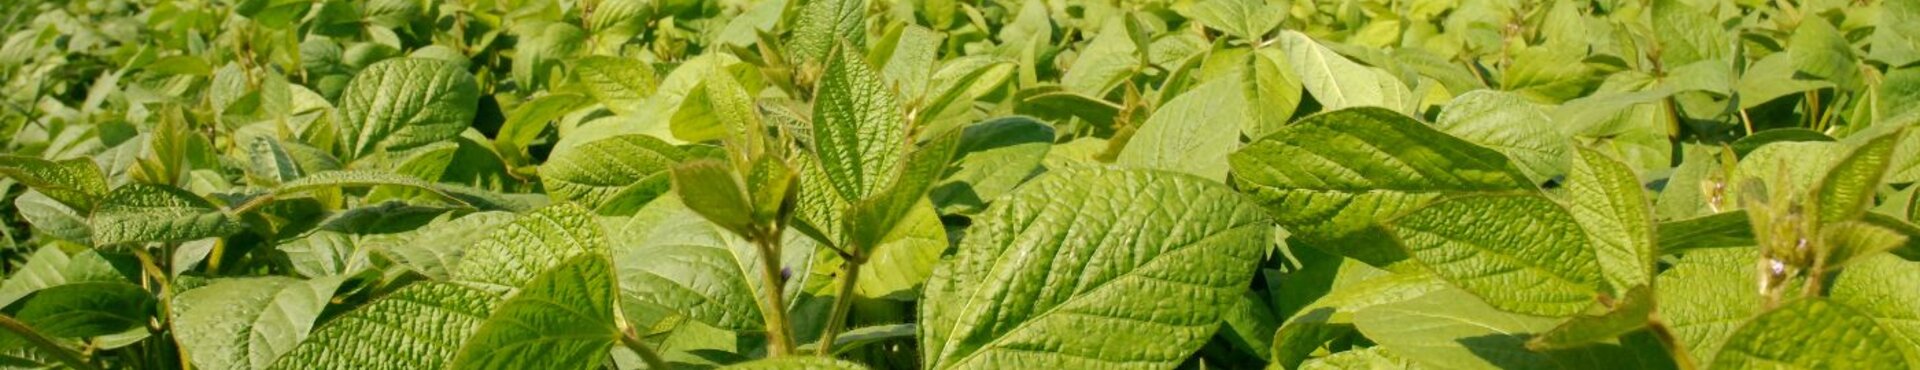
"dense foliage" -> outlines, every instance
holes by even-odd
[[[1905,128],[1920,121],[1920,0],[967,0],[0,0],[0,268],[0,366],[12,368],[265,369],[922,368],[926,369],[1499,368],[1920,368],[1920,137]]]

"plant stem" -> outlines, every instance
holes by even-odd
[[[1649,329],[1672,357],[1678,369],[1683,370],[1693,370],[1698,368],[1689,352],[1677,339],[1671,329],[1659,316],[1656,311],[1649,319]]]
[[[832,356],[831,350],[838,335],[844,326],[852,303],[858,276],[862,263],[856,258],[847,258],[847,262],[839,280],[839,289],[822,335],[818,342],[817,354],[824,356]]]
[[[762,300],[762,309],[769,340],[769,352],[772,357],[786,356],[794,353],[795,346],[783,299],[783,281],[777,243],[777,236],[772,237],[755,237],[755,242],[759,245],[765,290],[765,295]]]
[[[627,348],[638,354],[650,369],[657,370],[671,369],[671,365],[662,358],[658,353],[642,342],[629,330],[621,330],[620,342]]]
[[[82,358],[71,350],[61,346],[34,330],[26,324],[8,315],[0,314],[0,327],[16,334],[49,353],[57,360],[71,368],[85,370],[96,370],[100,369]]]

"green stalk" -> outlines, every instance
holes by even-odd
[[[846,258],[847,262],[839,280],[840,285],[828,321],[818,342],[819,344],[817,354],[824,356],[832,356],[832,348],[837,337],[844,327],[852,303],[858,276],[862,262],[857,258]]]
[[[623,345],[640,356],[650,369],[659,370],[671,369],[671,365],[655,351],[635,337],[631,331],[623,330],[620,336],[620,340]]]
[[[759,245],[765,290],[765,295],[762,299],[762,309],[769,340],[769,352],[772,357],[781,357],[795,353],[795,346],[791,328],[788,320],[783,297],[783,288],[777,242],[765,237],[755,237],[755,242]]]
[[[57,360],[71,368],[85,370],[99,370],[100,368],[86,361],[77,354],[39,333],[26,324],[8,315],[0,314],[0,327],[14,333],[50,354]]]

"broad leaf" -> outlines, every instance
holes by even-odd
[[[1494,195],[1463,197],[1441,201],[1394,219],[1387,228],[1406,246],[1414,258],[1450,282],[1485,299],[1488,304],[1506,311],[1543,316],[1565,316],[1580,312],[1593,305],[1605,284],[1591,244],[1571,213],[1551,200],[1533,195]]]
[[[611,347],[622,335],[615,324],[616,281],[611,263],[602,253],[587,253],[576,256],[545,271],[522,287],[518,293],[500,304],[466,343],[453,364],[453,368],[494,369],[586,369],[599,368]]]
[[[480,327],[500,298],[494,294],[453,284],[425,282],[407,286],[364,306],[329,321],[273,364],[272,369],[376,369],[387,370],[448,368],[461,347]]]
[[[1385,72],[1355,63],[1302,33],[1290,30],[1282,32],[1280,38],[1289,54],[1289,61],[1308,92],[1328,111],[1352,107],[1369,106],[1381,107],[1400,112],[1411,112],[1417,102],[1402,82]]]
[[[1884,329],[1906,356],[1910,365],[1920,361],[1920,337],[1920,289],[1916,289],[1916,284],[1920,284],[1920,262],[1910,262],[1887,254],[1867,258],[1846,270],[1835,280],[1831,289],[1830,298],[1834,303],[1850,307],[1871,318]]]
[[[1651,284],[1657,255],[1656,238],[1650,204],[1638,178],[1630,167],[1604,153],[1592,149],[1580,148],[1568,179],[1568,189],[1573,198],[1571,213],[1592,241],[1602,272],[1616,293],[1623,293],[1626,288]]]
[[[1180,95],[1156,111],[1139,129],[1118,156],[1116,163],[1124,166],[1187,173],[1218,181],[1225,181],[1228,171],[1227,156],[1239,147],[1239,134],[1249,118],[1246,101],[1241,98],[1243,83],[1234,79],[1218,79]]]
[[[174,298],[173,313],[173,335],[190,356],[196,368],[217,369],[266,369],[283,353],[293,348],[305,338],[343,280],[339,277],[303,280],[280,277],[262,277],[221,280],[209,285],[184,292]]]
[[[1503,312],[1462,291],[1447,289],[1432,292],[1412,300],[1370,307],[1355,314],[1355,325],[1360,331],[1386,349],[1425,366],[1468,369],[1549,368],[1552,361],[1546,355],[1528,350],[1525,345],[1529,334],[1547,331],[1555,325],[1555,320]]]
[[[1906,368],[1910,366],[1886,329],[1855,309],[1820,298],[1811,298],[1791,302],[1753,318],[1733,333],[1712,364],[1715,369],[1738,369],[1762,367],[1793,368]]]
[[[135,242],[175,242],[228,235],[241,231],[242,227],[237,218],[218,209],[205,199],[181,189],[158,185],[128,184],[113,191],[102,201],[90,220],[93,232],[92,238],[96,245],[111,245]]]
[[[642,111],[644,100],[653,94],[656,88],[656,83],[652,67],[637,59],[605,56],[594,56],[572,61],[573,77],[582,83],[587,93],[616,114],[625,115],[634,115],[646,113]]]
[[[539,169],[543,184],[556,199],[577,201],[587,208],[597,208],[619,196],[650,198],[668,191],[668,169],[686,157],[682,150],[652,137],[643,135],[621,135],[564,148],[556,152]],[[637,191],[647,194],[633,194]]]
[[[937,269],[920,304],[921,349],[928,368],[1079,368],[1092,367],[1155,368],[1176,366],[1208,339],[1218,327],[1223,313],[1238,301],[1256,260],[1265,248],[1271,230],[1257,206],[1220,186],[1186,175],[1159,172],[1080,169],[1053,173],[1024,186],[1000,200],[983,215],[952,259]],[[1167,305],[1166,297],[1181,297],[1178,305]],[[1124,235],[1108,234],[1109,230],[1129,230]],[[1110,351],[1118,347],[1135,348],[1130,351]]]
[[[1441,130],[1455,136],[1499,151],[1507,156],[1537,184],[1566,173],[1573,156],[1569,138],[1555,127],[1554,122],[1548,114],[1518,94],[1486,90],[1477,90],[1456,97],[1443,109],[1435,124]]]
[[[829,63],[818,89],[818,97],[813,107],[813,142],[821,167],[832,181],[833,189],[844,199],[863,199],[884,187],[901,157],[905,138],[905,117],[897,100],[882,84],[877,73],[855,51],[841,46]]]
[[[765,331],[759,299],[765,296],[763,270],[758,248],[742,237],[705,219],[674,196],[666,196],[646,206],[621,225],[613,238],[612,254],[617,266],[623,296],[635,299],[637,303],[671,311],[720,329],[736,331]],[[795,273],[786,285],[788,297],[792,298],[798,295],[815,249],[811,239],[797,232],[783,232],[782,260],[784,268]]]
[[[87,338],[119,333],[145,327],[156,301],[151,294],[139,286],[123,282],[81,282],[55,286],[36,292],[19,310],[14,316],[19,320],[28,324],[41,334],[56,338]]]
[[[608,252],[608,245],[600,224],[585,209],[570,203],[562,203],[531,212],[493,231],[484,239],[467,248],[459,264],[450,271],[454,279],[496,291],[518,287],[530,280],[537,274],[576,255]]]
[[[988,202],[1011,190],[1034,174],[1050,149],[1056,133],[1051,126],[1027,117],[1007,117],[977,123],[964,129],[952,169],[930,191],[929,196],[943,213],[971,214],[983,210]]]
[[[93,205],[108,193],[106,180],[99,167],[90,160],[79,158],[55,162],[36,158],[8,155],[0,156],[0,174],[26,185],[67,206],[80,211],[88,211],[93,209]]]
[[[1314,115],[1252,143],[1229,157],[1236,186],[1259,201],[1292,233],[1294,240],[1382,267],[1406,258],[1405,252],[1391,242],[1378,222],[1418,207],[1444,194],[1502,192],[1534,188],[1533,184],[1500,153],[1454,138],[1401,114],[1378,108],[1357,108]]]
[[[814,356],[799,356],[797,357],[782,357],[759,360],[721,367],[724,370],[863,370],[868,368],[850,361]]]
[[[1245,40],[1256,43],[1260,41],[1264,35],[1280,24],[1286,18],[1287,6],[1260,0],[1224,0],[1197,3],[1184,14],[1211,28],[1217,29]]]
[[[1655,297],[1661,318],[1671,326],[1677,338],[1700,363],[1713,363],[1714,356],[1744,321],[1758,314],[1764,298],[1756,292],[1755,265],[1758,258],[1757,248],[1713,249],[1690,252],[1657,278]]]
[[[339,127],[344,159],[355,159],[381,152],[401,151],[451,139],[470,126],[475,114],[479,90],[472,76],[455,64],[437,60],[400,58],[373,64],[354,77],[341,98]]]

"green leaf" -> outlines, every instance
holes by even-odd
[[[1580,147],[1568,180],[1568,190],[1572,195],[1571,213],[1590,238],[1604,276],[1618,294],[1631,287],[1650,284],[1654,272],[1657,247],[1651,207],[1641,182],[1630,167],[1600,151]]]
[[[1242,96],[1242,82],[1235,79],[1218,79],[1180,95],[1158,109],[1139,129],[1118,156],[1116,163],[1122,166],[1187,173],[1218,181],[1225,181],[1228,171],[1227,156],[1239,147],[1239,135],[1249,118],[1246,103]]]
[[[1659,254],[1664,255],[1682,253],[1697,249],[1740,247],[1751,247],[1756,245],[1748,216],[1744,210],[1735,211],[1708,215],[1694,218],[1660,223],[1657,229]]]
[[[489,233],[486,238],[467,248],[460,262],[450,273],[455,279],[496,291],[521,286],[539,273],[576,255],[607,252],[608,245],[600,224],[587,210],[571,203],[562,203],[533,211]]]
[[[1791,33],[1791,37],[1787,47],[1793,65],[1798,72],[1829,81],[1845,89],[1858,89],[1861,78],[1853,48],[1845,36],[1823,17],[1806,17]]]
[[[1888,331],[1857,310],[1818,297],[1794,301],[1752,319],[1733,334],[1712,364],[1712,368],[1734,369],[1763,367],[1794,368],[1905,368],[1910,366],[1903,357],[1901,347],[1896,346]]]
[[[62,250],[62,243],[55,242],[40,248],[27,257],[25,263],[18,266],[8,275],[6,281],[0,284],[0,308],[12,306],[30,294],[49,288],[68,284],[98,282],[122,282],[126,280],[99,254],[90,250],[72,254]]]
[[[745,332],[765,331],[759,299],[766,294],[759,248],[742,237],[703,219],[674,196],[667,196],[647,205],[616,230],[613,256],[618,269],[623,297],[634,300],[625,307],[648,306],[676,313],[721,330]],[[806,287],[816,249],[813,239],[790,230],[782,235],[781,261],[784,268],[794,272],[783,293],[797,309],[802,291]]]
[[[719,368],[725,370],[863,370],[868,368],[857,363],[831,358],[811,356],[800,356],[798,357],[782,357],[765,359],[726,366]]]
[[[30,325],[42,334],[53,338],[86,338],[119,333],[144,327],[153,311],[155,300],[152,294],[139,286],[118,281],[112,282],[82,282],[55,286],[36,292],[19,310],[14,317]]]
[[[1240,78],[1245,82],[1243,86],[1249,118],[1243,132],[1247,137],[1260,138],[1279,130],[1291,121],[1302,100],[1302,81],[1288,60],[1288,54],[1273,48],[1266,48],[1255,51],[1248,59],[1248,65],[1242,69]]]
[[[1697,8],[1687,2],[1679,0],[1658,0],[1652,2],[1649,12],[1653,17],[1652,24],[1653,32],[1659,35],[1660,49],[1659,57],[1664,65],[1677,67],[1704,60],[1720,59],[1733,50],[1734,39],[1723,29],[1721,23],[1705,10]]]
[[[1375,346],[1362,349],[1349,350],[1310,360],[1300,365],[1297,369],[1308,370],[1370,369],[1404,369],[1415,368],[1412,363],[1388,350],[1384,347]]]
[[[518,293],[500,304],[466,343],[453,364],[453,368],[494,369],[599,369],[609,350],[622,334],[615,324],[616,281],[611,263],[602,253],[586,253],[574,257],[547,270],[521,288]]]
[[[495,294],[447,283],[423,282],[404,287],[386,296],[331,320],[280,358],[271,369],[376,369],[387,370],[448,368],[461,347],[480,327],[500,298]]]
[[[585,87],[586,92],[616,114],[623,115],[638,115],[643,113],[644,100],[653,94],[657,85],[652,68],[642,61],[634,59],[608,56],[591,56],[572,61],[573,77]]]
[[[1401,114],[1379,108],[1357,108],[1314,115],[1252,143],[1229,157],[1236,186],[1263,204],[1279,223],[1293,233],[1293,240],[1382,267],[1407,258],[1404,251],[1390,241],[1378,222],[1418,207],[1444,194],[1503,192],[1534,188],[1533,184],[1500,153],[1454,138]]]
[[[62,241],[91,245],[91,228],[86,217],[75,210],[37,191],[29,190],[14,199],[13,206],[18,212],[19,218],[31,225],[28,231],[33,235],[49,241]]]
[[[439,60],[399,58],[373,64],[355,76],[346,88],[340,104],[340,135],[344,159],[356,159],[381,152],[395,152],[453,139],[469,127],[476,113],[479,89],[472,76],[455,64]]]
[[[1281,32],[1282,49],[1288,51],[1289,61],[1302,82],[1306,91],[1328,111],[1361,106],[1377,106],[1404,113],[1412,111],[1417,103],[1405,84],[1386,72],[1358,64],[1342,56],[1303,33],[1291,30]]]
[[[829,69],[839,68],[833,60],[841,57],[835,55],[834,49],[844,40],[852,47],[864,47],[866,32],[865,11],[868,5],[866,0],[820,0],[806,2],[800,13],[793,31],[793,39],[787,44],[797,65],[809,62],[822,63]]]
[[[1835,163],[1818,186],[1814,198],[1818,201],[1816,219],[1822,224],[1855,220],[1861,217],[1873,203],[1875,194],[1887,172],[1889,164],[1895,160],[1895,149],[1905,131],[1900,130],[1869,140]]]
[[[1146,62],[1146,51],[1133,39],[1137,28],[1123,15],[1106,20],[1085,47],[1080,49],[1079,55],[1058,81],[1067,91],[1091,97],[1101,97],[1141,69]]]
[[[841,47],[829,61],[825,74],[819,85],[817,101],[813,105],[813,143],[822,168],[829,176],[834,190],[844,199],[865,199],[883,187],[902,156],[905,127],[904,116],[896,99],[880,82],[879,77],[856,51],[848,47]]]
[[[1844,221],[1823,226],[1820,230],[1822,241],[1820,253],[1825,254],[1821,258],[1827,271],[1834,271],[1865,258],[1873,257],[1903,246],[1907,244],[1909,237],[1894,230],[1861,221]]]
[[[1582,315],[1571,318],[1550,330],[1530,339],[1527,345],[1529,349],[1538,351],[1581,347],[1615,339],[1646,327],[1653,312],[1654,306],[1652,291],[1648,286],[1642,285],[1627,291],[1608,312],[1600,315]]]
[[[559,200],[577,201],[587,208],[597,208],[612,201],[618,196],[637,196],[628,190],[643,189],[658,191],[654,196],[665,193],[669,177],[668,170],[688,156],[682,150],[653,137],[642,135],[620,135],[562,148],[555,152],[539,169],[542,181],[549,193]]]
[[[495,146],[510,163],[523,164],[531,161],[526,150],[528,146],[550,127],[552,122],[571,112],[588,106],[593,101],[585,96],[574,93],[557,93],[540,96],[515,107],[508,116],[494,139]]]
[[[1755,264],[1759,257],[1757,248],[1699,250],[1688,253],[1676,263],[1657,277],[1655,297],[1661,318],[1671,326],[1677,339],[1686,346],[1687,352],[1697,357],[1699,363],[1712,363],[1720,348],[1741,324],[1758,313],[1764,299],[1756,292]]]
[[[1287,6],[1260,0],[1224,0],[1204,2],[1193,5],[1184,15],[1212,28],[1254,43],[1261,41],[1263,36],[1276,27],[1286,18]]]
[[[1328,341],[1339,335],[1353,331],[1353,315],[1370,307],[1415,299],[1438,290],[1449,289],[1445,282],[1429,274],[1395,274],[1368,279],[1358,283],[1341,287],[1303,307],[1287,320],[1275,334],[1273,363],[1284,368],[1298,366]]]
[[[754,217],[755,206],[744,181],[731,165],[717,160],[699,160],[681,164],[672,168],[672,181],[676,192],[687,205],[709,221],[742,236],[758,236],[758,225]]]
[[[172,326],[175,339],[190,357],[195,368],[216,369],[265,369],[286,351],[290,350],[307,337],[316,320],[333,296],[343,277],[302,280],[275,276],[218,280],[212,284],[184,292],[174,297]]]
[[[693,142],[720,140],[728,147],[738,163],[756,157],[765,150],[763,140],[765,127],[760,118],[754,95],[725,68],[714,66],[704,73],[701,83],[688,96],[670,122],[670,127],[674,137],[683,140]],[[686,107],[696,104],[702,109],[689,109]]]
[[[356,187],[372,187],[391,186],[424,191],[441,197],[457,205],[466,205],[478,203],[457,193],[455,189],[445,187],[414,177],[383,171],[355,170],[320,171],[296,180],[283,183],[273,189],[273,193],[280,198],[317,190]]]
[[[1833,302],[1853,308],[1872,319],[1885,329],[1906,356],[1909,363],[1920,363],[1920,324],[1920,289],[1916,289],[1916,284],[1920,282],[1920,262],[1912,262],[1888,255],[1869,256],[1843,272],[1833,283],[1829,297]]]
[[[1055,130],[1050,126],[1031,118],[1017,116],[989,120],[966,127],[963,132],[952,170],[931,189],[929,196],[939,206],[941,213],[956,214],[971,214],[983,210],[988,202],[1006,193],[1029,178],[1037,171],[1055,139]]]
[[[371,235],[360,240],[360,247],[374,254],[383,256],[408,269],[435,280],[445,280],[450,278],[450,270],[457,265],[465,249],[488,236],[489,232],[514,221],[517,215],[505,212],[482,212],[464,216],[447,221],[436,222],[406,232]]]
[[[962,133],[958,131],[951,131],[932,138],[927,144],[911,153],[900,166],[887,187],[865,199],[856,200],[845,210],[844,227],[845,246],[854,249],[859,256],[868,256],[871,249],[880,246],[902,220],[915,208],[924,204],[925,194],[945,171],[953,155],[957,151]]]
[[[1512,159],[1515,165],[1537,184],[1567,173],[1573,155],[1569,137],[1558,130],[1551,116],[1519,94],[1490,90],[1475,90],[1456,97],[1444,107],[1435,124],[1441,131],[1496,150]]]
[[[1606,284],[1590,242],[1571,213],[1551,200],[1536,195],[1489,195],[1456,198],[1434,203],[1393,220],[1388,228],[1410,251],[1414,258],[1450,282],[1485,299],[1489,305],[1511,312],[1556,317],[1577,314],[1592,305]]]
[[[105,197],[108,192],[106,180],[99,168],[90,160],[83,158],[76,158],[56,162],[37,158],[9,155],[0,155],[0,174],[26,185],[67,206],[80,211],[89,211],[93,209],[94,203]]]
[[[243,227],[237,218],[218,209],[208,201],[184,190],[165,186],[134,183],[117,188],[102,201],[90,220],[93,231],[92,240],[99,246],[136,242],[176,242],[229,235],[241,231]]]
[[[921,349],[928,368],[1077,368],[1122,366],[1171,367],[1182,362],[1213,335],[1224,313],[1237,302],[1272,229],[1258,207],[1223,187],[1195,177],[1164,172],[1075,169],[1046,175],[1008,195],[981,216],[952,259],[937,269],[920,304]],[[1180,297],[1179,305],[1163,304],[1168,297]],[[1126,236],[1106,234],[1110,230],[1127,230]]]
[[[1438,368],[1485,369],[1549,368],[1552,360],[1543,354],[1530,351],[1524,347],[1529,334],[1543,332],[1552,328],[1556,322],[1552,319],[1502,312],[1464,291],[1448,289],[1431,292],[1415,299],[1370,307],[1355,314],[1354,321],[1357,328],[1381,347],[1419,364]]]

